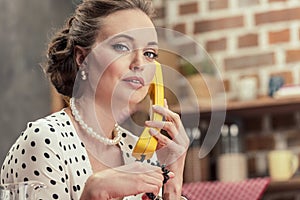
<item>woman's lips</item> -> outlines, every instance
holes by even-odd
[[[144,79],[140,77],[133,76],[131,77],[127,77],[123,79],[123,81],[130,85],[133,89],[138,89],[144,86]]]

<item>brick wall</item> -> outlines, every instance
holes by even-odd
[[[275,72],[291,72],[294,83],[299,83],[300,65],[300,0],[163,0],[153,0],[157,8],[159,15],[155,21],[156,25],[164,27],[178,31],[193,37],[196,41],[206,49],[216,64],[219,70],[225,79],[229,80],[231,90],[235,90],[233,83],[241,76],[250,75],[254,75],[259,78],[259,91],[261,95],[267,94],[268,77]]]

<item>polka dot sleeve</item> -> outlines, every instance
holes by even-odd
[[[1,169],[1,183],[13,183],[34,180],[44,183],[47,187],[46,189],[42,189],[38,196],[39,199],[61,199],[65,200],[70,199],[79,199],[86,180],[91,173],[91,169],[84,146],[77,137],[77,135],[72,132],[73,128],[67,118],[59,115],[67,115],[63,112],[44,118],[32,123],[29,123],[25,131],[20,136],[8,153]]]

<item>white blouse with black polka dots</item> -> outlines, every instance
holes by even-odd
[[[79,138],[73,125],[69,117],[64,110],[62,110],[36,121],[28,123],[25,131],[23,132],[9,151],[1,168],[1,184],[22,182],[32,180],[39,181],[46,184],[47,188],[42,190],[38,195],[38,199],[42,199],[47,200],[51,199],[72,200],[78,200],[84,187],[85,182],[93,172],[89,161],[87,152],[83,143]],[[125,163],[133,162],[136,159],[131,156],[132,149],[138,138],[124,129],[122,129],[123,133],[120,145],[123,155]],[[155,156],[149,160],[144,161],[154,165],[159,165]],[[124,200],[142,199],[140,194],[135,196],[125,197]]]

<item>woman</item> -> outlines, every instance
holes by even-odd
[[[153,11],[149,2],[142,0],[87,0],[78,6],[74,14],[67,22],[65,28],[56,34],[50,44],[48,50],[46,71],[58,92],[70,100],[70,106],[54,114],[30,123],[9,151],[1,169],[1,183],[9,183],[36,180],[45,183],[48,187],[39,194],[38,199],[98,199],[146,199],[151,198],[149,194],[162,195],[164,199],[180,199],[185,157],[185,152],[189,142],[178,115],[169,110],[166,103],[164,107],[154,106],[152,111],[162,114],[167,121],[163,122],[155,121],[146,121],[144,125],[152,128],[150,132],[158,141],[158,148],[167,150],[156,156],[138,163],[131,155],[133,146],[137,140],[136,136],[115,124],[125,120],[136,108],[138,104],[145,98],[155,71],[154,62],[158,52],[157,37],[151,18]],[[160,157],[170,172],[166,175],[162,172]],[[154,128],[161,128],[168,132],[170,138],[160,134]],[[166,177],[171,178],[165,183],[162,191],[163,182]],[[172,157],[162,157],[166,152]]]

